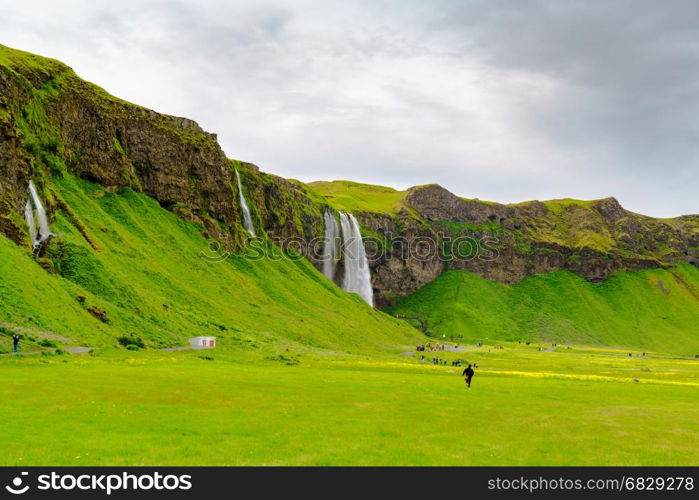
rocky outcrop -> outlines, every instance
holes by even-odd
[[[395,297],[406,295],[428,283],[440,275],[444,268],[439,254],[440,250],[436,244],[437,236],[431,228],[403,212],[396,216],[365,213],[356,214],[365,235],[365,245],[370,266],[372,270],[372,282],[376,305],[381,306],[392,304]]]
[[[608,221],[613,222],[617,221],[627,216],[628,213],[613,196],[601,200],[595,201],[592,206],[592,208]]]
[[[393,262],[377,260],[374,269],[374,284],[376,291],[388,297],[412,292],[447,269],[463,269],[503,283],[515,283],[530,275],[566,269],[574,272],[593,282],[603,281],[619,270],[634,270],[672,266],[686,261],[697,265],[699,250],[699,216],[686,216],[664,220],[639,215],[625,210],[615,198],[609,198],[588,202],[572,200],[534,201],[509,205],[460,198],[438,185],[412,187],[406,194],[404,203],[415,219],[415,224],[421,222],[425,225],[420,234],[430,234],[435,241],[434,247],[439,250],[439,257],[415,262],[414,257],[402,259],[392,252]],[[371,230],[384,215],[366,213],[361,216],[365,226]],[[403,215],[394,216],[399,220],[407,218]]]
[[[279,241],[311,244],[314,239],[322,236],[322,211],[327,203],[301,183],[262,173],[252,164],[227,159],[219,145],[215,134],[205,132],[192,120],[160,114],[115,98],[99,88],[78,78],[70,68],[58,62],[0,46],[5,63],[0,65],[0,231],[20,244],[29,244],[21,213],[26,197],[26,187],[30,178],[35,180],[47,202],[49,212],[63,210],[70,216],[69,209],[51,189],[51,177],[69,172],[112,189],[127,187],[146,193],[183,218],[202,225],[207,236],[219,239],[232,249],[240,249],[247,238],[242,223],[235,174],[238,168],[257,225],[272,238]]]
[[[520,217],[542,217],[548,215],[548,210],[544,204],[538,201],[533,201],[515,205],[507,205],[491,202],[486,202],[475,199],[466,199],[458,197],[441,186],[435,184],[431,185],[414,187],[408,190],[405,200],[407,206],[414,209],[425,219],[429,221],[444,221],[482,223],[493,222],[503,224],[509,219]]]
[[[322,253],[323,223],[322,213],[328,203],[301,182],[286,179],[273,175],[261,172],[257,166],[244,162],[232,161],[234,167],[240,172],[245,188],[246,196],[250,203],[253,214],[266,235],[284,249],[293,249],[306,257],[312,262],[319,265]]]
[[[23,94],[22,90],[10,85],[8,78],[0,70],[0,231],[16,243],[21,244],[25,239],[25,232],[21,222],[18,208],[24,204],[28,195],[27,188],[32,168],[30,157],[23,147],[16,125],[15,116],[11,111],[11,104],[17,99],[21,99]]]
[[[58,62],[0,47],[7,64],[0,65],[0,118],[0,167],[2,175],[0,182],[1,215],[0,230],[17,242],[24,241],[22,219],[16,216],[26,200],[26,186],[30,178],[36,179],[51,211],[56,209],[51,189],[50,177],[70,172],[110,188],[129,187],[150,195],[166,207],[187,207],[191,216],[217,220],[223,228],[236,237],[231,241],[241,241],[240,215],[236,193],[232,186],[232,170],[214,135],[205,132],[192,120],[163,115],[117,99],[77,77],[70,68]]]

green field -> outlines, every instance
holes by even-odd
[[[427,357],[459,358],[480,364],[471,389],[466,389],[457,367],[435,366],[407,356],[346,357],[317,353],[292,366],[277,362],[250,362],[223,351],[160,353],[149,351],[128,354],[110,351],[99,357],[66,355],[3,359],[0,363],[3,431],[0,435],[0,465],[593,465],[696,465],[699,461],[699,408],[696,403],[699,386],[699,361],[650,353],[644,358],[611,349],[579,346],[544,346],[515,344],[469,346],[465,352],[425,353]]]

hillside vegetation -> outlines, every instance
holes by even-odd
[[[409,318],[418,326],[424,326],[432,336],[460,337],[471,341],[488,339],[493,340],[549,341],[626,346],[644,349],[656,349],[688,355],[699,354],[699,270],[687,263],[668,270],[659,269],[631,272],[621,272],[602,283],[590,283],[567,270],[528,277],[513,286],[489,281],[467,271],[449,271],[410,296],[399,299],[396,305],[389,309],[391,313]]]
[[[613,197],[595,201],[557,200],[506,205],[459,197],[435,183],[401,190],[346,181],[302,183],[262,172],[253,164],[226,158],[215,137],[187,118],[168,116],[124,101],[81,79],[62,63],[0,45],[0,288],[1,349],[8,349],[9,333],[26,330],[28,341],[111,346],[120,337],[142,339],[147,347],[174,346],[195,335],[216,334],[225,346],[251,346],[263,338],[275,343],[355,351],[397,345],[420,338],[411,327],[366,306],[320,276],[318,255],[300,259],[283,242],[316,245],[324,233],[323,214],[327,207],[354,213],[379,252],[370,262],[375,303],[395,313],[418,317],[431,333],[469,338],[541,338],[655,347],[676,351],[697,348],[696,267],[699,263],[699,215],[659,220],[627,211]],[[30,179],[36,185],[56,235],[34,260],[24,214]],[[251,260],[237,187],[240,178],[254,226],[268,258]],[[231,254],[219,263],[199,257],[211,244]],[[462,256],[452,242],[461,237],[475,242],[474,250]],[[419,259],[411,252],[424,243],[430,248]],[[484,247],[498,258],[482,258]]]
[[[39,262],[31,258],[27,249],[17,246],[4,237],[0,238],[0,319],[4,321],[6,334],[14,327],[30,328],[35,338],[58,338],[61,345],[116,346],[116,338],[125,335],[142,338],[149,346],[158,347],[186,344],[189,336],[216,335],[224,347],[256,348],[267,345],[272,348],[304,345],[308,347],[362,352],[414,341],[418,334],[407,325],[369,307],[358,297],[344,292],[325,278],[305,259],[291,258],[269,243],[265,243],[269,258],[255,259],[239,253],[219,260],[220,253],[211,250],[197,225],[180,219],[148,197],[125,187],[113,193],[96,184],[69,176],[53,179],[57,197],[61,197],[65,208],[57,213],[52,229],[57,235]],[[3,347],[9,348],[9,337],[5,334]],[[213,259],[201,258],[201,252]]]
[[[332,206],[338,210],[349,212],[363,211],[393,215],[405,208],[404,199],[406,195],[406,191],[399,191],[389,187],[373,185],[341,180],[334,181],[319,181],[308,183],[310,187],[325,197]]]

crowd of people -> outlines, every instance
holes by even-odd
[[[431,362],[434,365],[447,366],[448,362],[446,359],[444,359],[437,357],[432,357]],[[462,366],[462,364],[461,360],[452,360],[451,362],[451,366]],[[424,355],[422,355],[420,359],[423,361],[426,359]]]
[[[421,352],[425,352],[430,351],[428,352],[441,351],[445,351],[447,346],[445,344],[441,344],[437,342],[438,343],[432,344],[423,344],[416,346],[416,351]],[[458,350],[458,344],[456,344],[452,350]]]
[[[437,342],[433,344],[429,343],[416,346],[416,351],[421,352],[452,351],[459,351],[459,345],[450,346]],[[420,359],[421,361],[430,362],[436,366],[448,366],[449,364],[453,367],[461,367],[468,362],[459,359],[455,359],[450,361],[434,355],[429,361],[423,353]],[[471,382],[478,364],[474,363],[466,366],[462,373],[466,383],[467,388],[471,388]],[[554,342],[546,351],[549,352],[557,348],[564,348],[571,349],[571,347],[558,344]],[[474,345],[477,349],[483,347],[483,342],[478,342]],[[645,351],[635,356],[644,358],[648,355]],[[540,344],[537,347],[538,351],[544,351],[545,347]],[[491,349],[505,349],[500,345],[494,345]],[[518,341],[519,344],[525,343],[528,347],[531,343],[530,341]],[[634,353],[628,352],[628,358],[634,357]],[[487,352],[491,352],[490,346]],[[696,357],[699,359],[699,353]]]

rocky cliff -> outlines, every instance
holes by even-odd
[[[339,209],[353,208],[370,238],[370,246],[379,247],[371,263],[373,281],[379,305],[391,305],[396,297],[411,293],[449,269],[468,270],[488,279],[512,284],[530,275],[565,269],[572,271],[593,282],[604,281],[617,271],[670,267],[683,262],[699,265],[699,216],[693,215],[669,219],[656,219],[627,211],[613,198],[589,201],[569,200],[534,201],[508,205],[458,197],[438,185],[417,186],[401,193],[393,192],[386,195],[392,199],[390,205],[376,201],[376,187],[338,181],[333,183],[312,183]],[[358,202],[352,207],[349,200]]]
[[[306,184],[263,173],[253,164],[227,159],[213,134],[207,133],[191,120],[164,115],[120,100],[76,76],[70,68],[59,62],[0,46],[0,231],[19,245],[31,246],[22,213],[28,195],[27,186],[31,178],[37,185],[51,217],[62,211],[89,240],[87,232],[53,185],[55,179],[70,173],[105,186],[109,191],[125,187],[147,194],[169,210],[197,224],[206,237],[219,239],[235,252],[242,248],[248,236],[242,225],[235,175],[239,172],[257,230],[282,246],[300,248],[307,258],[318,265],[318,241],[323,235],[323,212],[326,206],[354,213],[360,221],[371,260],[373,285],[379,305],[390,305],[395,297],[410,294],[449,269],[466,269],[493,280],[514,284],[528,275],[568,268],[591,281],[604,280],[616,271],[672,266],[684,261],[699,265],[699,215],[659,220],[628,212],[613,198],[594,201],[559,200],[508,205],[461,198],[436,185],[418,186],[405,192],[347,182]]]
[[[82,80],[68,67],[59,62],[0,46],[0,225],[0,230],[18,244],[29,244],[29,239],[21,213],[28,194],[27,184],[33,178],[47,202],[50,214],[61,208],[68,209],[52,187],[52,177],[71,172],[113,190],[120,187],[128,187],[153,197],[163,206],[204,227],[209,237],[220,239],[232,249],[239,249],[247,236],[242,224],[234,171],[237,167],[253,201],[256,223],[264,227],[270,235],[283,237],[300,236],[310,239],[319,235],[322,209],[315,204],[302,184],[261,173],[254,165],[228,160],[221,149],[214,134],[206,133],[192,120],[164,115],[115,98],[96,86]]]
[[[0,167],[2,174],[0,189],[4,220],[2,231],[17,242],[23,241],[23,226],[11,214],[25,203],[28,179],[34,178],[48,202],[50,212],[59,206],[51,189],[51,177],[70,171],[110,188],[127,186],[152,196],[165,206],[186,205],[198,216],[215,219],[228,228],[239,225],[236,195],[231,186],[231,169],[214,136],[203,131],[193,121],[159,114],[114,98],[102,90],[78,78],[70,68],[58,62],[2,47],[0,51],[0,108],[3,139],[0,143]]]

